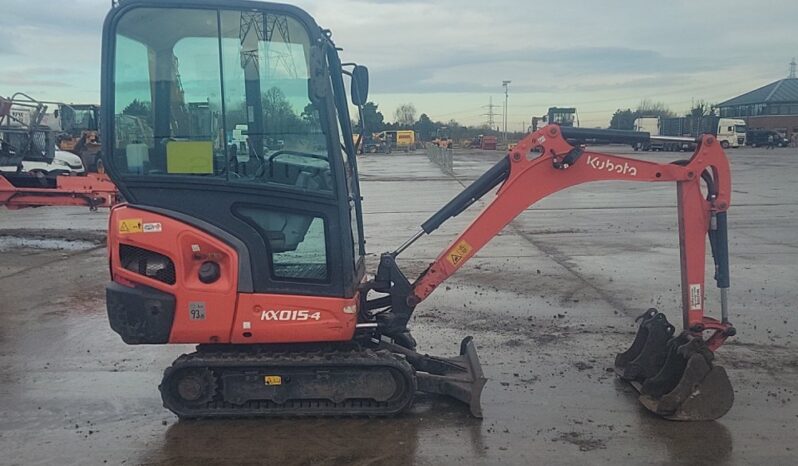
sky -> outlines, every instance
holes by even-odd
[[[794,0],[749,1],[727,0],[620,0],[552,2],[513,0],[498,1],[456,0],[403,1],[385,0],[298,0],[295,4],[309,11],[321,26],[331,29],[344,61],[355,61],[370,67],[371,97],[390,122],[396,107],[407,102],[436,120],[478,124],[486,122],[491,98],[499,125],[505,98],[502,80],[509,80],[508,130],[520,130],[528,125],[531,117],[543,115],[550,106],[576,106],[581,127],[606,126],[616,108],[634,108],[643,98],[666,103],[673,111],[685,112],[696,99],[719,102],[787,76],[789,60],[798,55],[798,2]],[[0,22],[0,96],[22,91],[40,99],[82,103],[99,102],[101,28],[111,0],[4,0]]]

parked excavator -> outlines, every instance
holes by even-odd
[[[713,136],[704,134],[690,160],[660,163],[595,152],[577,142],[585,140],[629,143],[649,137],[645,133],[546,126],[526,136],[500,161],[423,223],[417,233],[396,249],[382,254],[374,276],[366,274],[363,216],[349,102],[362,109],[368,97],[368,71],[364,66],[342,63],[330,31],[322,28],[304,11],[292,6],[243,0],[121,0],[109,13],[104,24],[101,118],[106,169],[127,201],[112,208],[108,236],[111,281],[107,286],[107,311],[111,327],[129,344],[196,344],[196,351],[178,357],[165,372],[159,388],[165,406],[182,418],[356,415],[393,415],[407,410],[418,391],[447,395],[467,403],[473,416],[482,417],[481,392],[486,382],[472,337],[463,338],[457,357],[436,357],[419,352],[409,326],[414,311],[430,294],[472,258],[513,219],[542,198],[569,187],[597,180],[676,183],[681,254],[683,331],[678,332],[661,311],[645,312],[633,345],[615,360],[619,375],[639,389],[644,407],[668,419],[703,420],[719,418],[730,409],[734,394],[724,369],[713,362],[714,353],[736,331],[729,321],[726,294],[729,284],[726,212],[730,205],[730,168],[724,152]],[[472,223],[412,282],[400,268],[400,254],[483,197],[490,199]],[[118,113],[134,105],[152,132],[149,141],[127,141],[114,135]],[[704,281],[707,237],[716,263],[716,280],[721,290],[720,319],[706,316]],[[185,101],[207,101],[219,124],[200,134],[188,132],[182,122],[193,118]],[[247,125],[247,150],[243,153],[227,142],[237,125]],[[265,142],[272,137],[285,142],[275,151]],[[350,78],[350,98],[346,96],[345,75]]]

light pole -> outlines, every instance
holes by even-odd
[[[510,80],[503,80],[502,85],[505,90],[504,120],[503,124],[504,136],[504,141],[506,145],[508,143],[507,132],[508,108],[509,86],[511,82]]]

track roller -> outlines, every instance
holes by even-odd
[[[403,357],[384,350],[375,350],[349,345],[307,345],[291,348],[275,345],[253,345],[249,347],[224,347],[200,346],[196,352],[179,357],[165,372],[160,388],[164,406],[183,418],[209,418],[321,416],[381,416],[401,413],[411,406],[417,386],[415,371]]]

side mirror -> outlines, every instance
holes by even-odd
[[[359,65],[356,65],[352,71],[351,78],[351,91],[350,91],[352,103],[357,106],[362,106],[368,101],[369,79],[369,75],[367,67]]]

